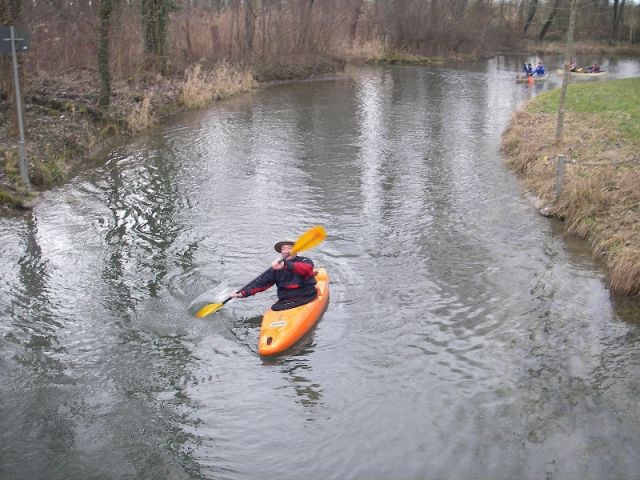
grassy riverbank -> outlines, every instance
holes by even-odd
[[[515,115],[503,136],[502,147],[508,165],[520,175],[528,191],[543,202],[545,211],[563,220],[568,230],[588,240],[596,254],[604,257],[610,270],[609,279],[612,290],[621,294],[640,295],[640,153],[640,78],[602,82],[569,84],[566,101],[564,132],[562,145],[554,145],[560,89],[553,90],[540,95],[529,102]],[[558,155],[565,155],[567,159],[562,190],[558,198],[555,194]]]

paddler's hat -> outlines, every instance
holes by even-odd
[[[279,254],[281,251],[282,246],[287,245],[291,245],[292,247],[295,243],[296,242],[286,240],[288,241],[281,241],[277,242],[274,246],[274,248]]]

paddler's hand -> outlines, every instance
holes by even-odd
[[[282,259],[276,259],[272,264],[272,269],[275,270],[282,270],[285,266],[284,260]]]
[[[236,291],[238,292],[234,292],[231,296],[233,298],[242,298],[244,297],[244,293],[241,291]]]

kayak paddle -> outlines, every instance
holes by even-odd
[[[326,238],[327,234],[325,230],[320,224],[311,228],[299,236],[292,248],[292,255],[312,248],[320,244]],[[230,296],[220,303],[214,303],[208,304],[198,310],[194,315],[198,318],[202,318],[217,311],[234,297]],[[242,288],[239,290],[243,290],[256,280],[254,279]],[[262,273],[268,273],[269,269]]]

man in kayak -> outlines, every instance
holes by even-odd
[[[278,301],[271,308],[276,311],[285,310],[309,303],[316,298],[317,294],[314,264],[310,259],[292,254],[293,241],[281,241],[275,244],[274,248],[283,258],[274,261],[270,269],[243,289],[232,294],[232,298],[244,298],[268,289],[275,284],[277,288]]]

